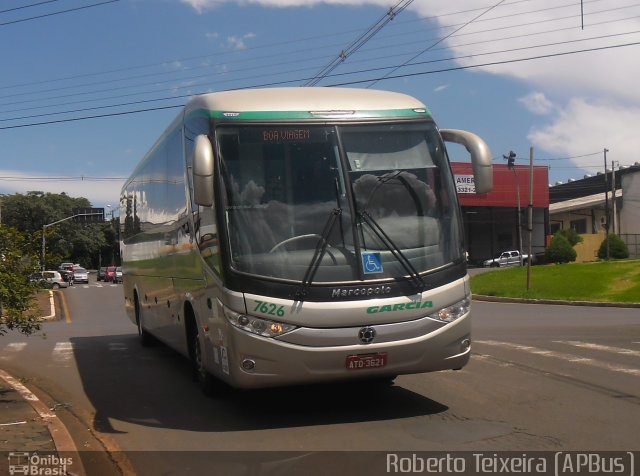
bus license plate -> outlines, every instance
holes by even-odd
[[[370,354],[349,355],[346,359],[346,368],[349,370],[359,370],[385,367],[387,363],[387,353],[374,353]]]

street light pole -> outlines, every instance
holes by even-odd
[[[519,251],[521,258],[523,253],[522,238],[521,213],[520,191],[519,182],[519,178],[514,166],[512,170],[514,174],[516,187],[517,203],[517,225],[518,229],[517,232],[519,244]],[[522,259],[520,259],[520,267],[524,264]]]
[[[523,252],[522,239],[521,214],[520,191],[519,182],[519,178],[517,172],[515,168],[515,162],[516,152],[510,151],[508,155],[502,155],[507,161],[508,168],[511,169],[514,175],[516,189],[517,201],[517,235],[519,247],[519,252],[522,257]],[[520,259],[520,266],[523,266],[524,264],[522,259]]]
[[[608,149],[604,147],[604,171],[605,193],[605,232],[606,254],[606,259],[609,260],[610,258],[609,233],[609,215],[608,192],[608,187],[607,164],[607,155]]]
[[[42,228],[42,247],[41,254],[42,252],[41,258],[42,262],[41,263],[42,271],[45,271],[45,233],[47,228],[65,221],[75,218],[79,216],[98,216],[103,214],[101,213],[78,213],[60,220],[48,224],[44,224]]]

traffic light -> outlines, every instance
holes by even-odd
[[[513,168],[515,163],[516,152],[510,151],[508,155],[503,155],[503,158],[507,160],[508,169],[509,168]]]

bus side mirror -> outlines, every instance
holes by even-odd
[[[473,170],[476,193],[480,194],[491,192],[493,188],[492,156],[488,146],[483,139],[476,135],[466,131],[450,129],[441,129],[440,132],[442,137],[445,142],[451,142],[463,145],[470,154]]]
[[[193,153],[193,190],[195,203],[199,205],[209,207],[213,205],[214,199],[213,192],[214,160],[212,144],[206,135],[198,135],[195,139]]]

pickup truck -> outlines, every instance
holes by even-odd
[[[523,264],[528,260],[528,254],[521,255],[520,251],[514,250],[509,251],[504,251],[494,258],[484,261],[483,266],[486,267],[498,267],[515,266],[519,266]]]

